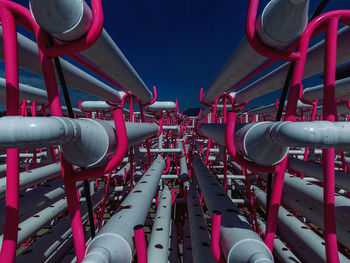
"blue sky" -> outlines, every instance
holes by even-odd
[[[102,0],[105,14],[105,28],[142,78],[149,87],[156,85],[158,89],[159,100],[172,100],[179,99],[180,108],[183,110],[187,108],[200,106],[198,96],[200,88],[207,89],[230,55],[243,37],[246,12],[249,0],[147,0],[126,0],[122,1]],[[43,87],[43,81],[36,77],[21,71],[21,82],[27,83],[37,87]],[[326,10],[350,8],[350,0],[331,0]],[[259,100],[253,101],[252,105],[263,104],[274,101],[274,96],[278,96],[278,92]],[[72,102],[76,102],[78,97],[89,100],[90,96],[71,89],[74,98]],[[311,0],[310,13],[314,11],[320,0]],[[260,8],[266,5],[268,0],[260,0]],[[23,5],[28,6],[28,1],[17,1]]]

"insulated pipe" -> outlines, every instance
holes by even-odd
[[[256,163],[263,165],[272,165],[278,163],[284,159],[288,152],[288,147],[284,147],[279,145],[273,141],[270,140],[269,136],[266,136],[266,131],[275,123],[267,122],[260,122],[258,123],[240,124],[236,124],[236,131],[234,137],[234,142],[239,153]],[[198,128],[198,133],[201,135],[212,139],[222,146],[225,146],[225,138],[226,128],[225,124],[200,124]],[[255,150],[259,148],[259,151]]]
[[[35,21],[44,29],[59,39],[65,41],[72,41],[77,40],[83,36],[90,28],[93,18],[92,13],[85,1],[57,0],[48,1],[38,0],[30,0],[30,8]],[[112,39],[104,29],[99,38],[90,48],[78,53],[83,57],[93,63],[96,67],[100,69],[111,77],[125,88],[129,90],[140,99],[144,103],[149,103],[152,99],[152,94],[149,90],[146,85]]]
[[[20,254],[16,259],[16,263],[26,263],[47,262],[48,258],[59,249],[64,241],[69,239],[72,232],[70,219],[67,217],[56,225],[47,233]],[[92,209],[95,210],[101,203],[103,199],[104,193],[104,189],[101,189],[97,192],[91,196]],[[80,207],[83,222],[88,219],[88,215],[86,201]]]
[[[336,101],[339,102],[344,101],[348,101],[350,98],[350,93],[349,89],[350,83],[350,77],[349,77],[347,78],[346,78],[335,81],[335,93]],[[316,100],[323,100],[323,91],[324,87],[322,83],[321,85],[313,86],[315,87],[305,88],[303,91],[302,98],[307,101],[312,102]]]
[[[301,263],[301,262],[288,248],[278,237],[275,237],[274,243],[274,247],[273,251],[274,255],[278,258],[280,262],[289,263]],[[266,231],[266,227],[264,223],[259,219],[258,220],[259,230],[260,230],[263,236],[264,236]]]
[[[285,209],[283,207],[279,207],[278,222],[279,231],[278,233],[287,244],[292,247],[294,252],[299,259],[303,262],[307,263],[320,262],[326,262],[326,257],[325,253],[324,240],[308,227],[301,222]],[[252,192],[254,197],[262,207],[266,209],[266,193],[261,190],[257,187],[253,185]],[[350,262],[346,257],[339,253],[340,262]]]
[[[147,111],[156,112],[166,111],[170,111],[175,110],[176,106],[177,105],[173,102],[169,101],[157,101],[152,104],[148,106],[147,107]]]
[[[187,180],[189,176],[188,172],[187,161],[185,156],[183,156],[179,159],[180,165],[180,173],[179,178],[185,180]],[[185,135],[184,138],[182,140],[178,140],[177,143],[177,149],[181,149],[182,152],[184,152],[183,145],[182,141],[185,140]]]
[[[221,212],[222,218],[220,232],[220,241],[223,254],[227,262],[236,262],[240,263],[247,262],[252,263],[273,262],[273,257],[269,249],[263,242],[259,236],[251,227],[246,218],[242,216],[236,206],[227,195],[219,182],[206,166],[199,156],[197,154],[192,162],[192,166],[197,180],[205,200],[206,206],[211,214],[215,210]]]
[[[257,24],[257,32],[261,41],[268,45],[278,47],[284,46],[299,36],[303,31],[307,23],[308,3],[310,1],[304,0],[299,1],[291,0],[272,0],[264,9],[260,18]],[[246,39],[244,38],[223,67],[213,82],[203,96],[203,102],[210,105],[214,103],[215,99],[223,93],[231,88],[245,76],[266,60],[266,58],[257,53],[250,45]]]
[[[93,111],[98,111],[96,110],[103,111],[108,111],[112,109],[112,106],[111,106],[104,101],[83,101],[82,103],[81,101],[81,106],[82,110]]]
[[[164,263],[168,262],[169,246],[170,240],[169,240],[171,224],[172,195],[168,187],[166,185],[161,192],[153,226],[149,242],[147,249],[147,261],[157,263]]]
[[[37,148],[41,146],[49,146],[60,145],[63,157],[69,162],[81,167],[89,167],[102,165],[108,161],[110,156],[115,152],[117,145],[114,124],[109,121],[87,119],[83,118],[77,119],[73,119],[61,117],[2,117],[0,120],[0,145],[4,148],[25,148],[23,149]],[[158,130],[158,125],[151,123],[126,123],[126,128],[129,146],[136,144],[144,140],[157,134]]]
[[[65,191],[63,185],[63,181],[59,179],[52,182],[46,183],[32,190],[20,193],[19,198],[19,221],[20,223],[32,216],[36,213],[61,199],[65,196]],[[0,229],[3,229],[3,225],[5,220],[5,216],[0,216]],[[0,211],[5,211],[5,200],[0,203]]]
[[[238,91],[235,96],[235,103],[243,103],[277,90],[281,89],[283,87],[287,74],[289,67],[290,63],[285,63],[248,86]],[[308,50],[307,59],[305,64],[305,68],[303,76],[304,80],[305,79],[322,72],[324,69],[324,39]],[[348,44],[350,41],[350,31],[348,25],[338,31],[337,54],[337,60],[336,64],[339,65],[346,63],[350,60],[350,47]],[[252,58],[253,60],[256,58]]]
[[[122,100],[119,96],[119,92],[107,85],[75,66],[60,58],[60,61],[63,73],[68,86],[88,93],[97,97],[102,98],[108,100],[112,102],[118,103]],[[38,52],[38,48],[36,43],[22,35],[17,32],[18,52],[18,58],[19,68],[23,69],[32,73],[42,76],[43,74]],[[4,55],[3,38],[2,27],[0,27],[0,60],[4,61]],[[44,1],[47,2],[52,2],[50,1]],[[55,79],[59,79],[58,77]]]
[[[165,166],[164,160],[160,157],[158,157],[133,189],[127,196],[120,206],[119,211],[111,217],[109,221],[104,225],[99,233],[95,237],[88,246],[86,251],[86,255],[83,261],[85,263],[92,262],[90,263],[125,262],[130,263],[133,258],[134,246],[133,237],[134,235],[133,226],[141,224],[143,225],[146,218],[160,179],[162,173]]]
[[[310,162],[306,162],[295,158],[289,158],[288,163],[288,165],[293,171],[304,174],[306,176],[307,176],[319,179],[320,181],[324,181],[323,174],[323,166],[319,164]],[[350,174],[348,173],[343,172],[339,171],[335,171],[335,185],[340,188],[342,188],[350,192]]]
[[[187,196],[187,204],[189,216],[191,239],[192,257],[194,263],[208,262],[208,263],[212,262],[216,262],[210,246],[211,243],[207,227],[207,224],[205,220],[203,211],[202,206],[199,200],[198,195],[196,190],[192,184],[189,189]]]
[[[20,99],[24,99],[34,101],[45,104],[48,104],[47,92],[45,90],[33,87],[23,84],[19,84],[19,93]],[[4,78],[0,78],[0,101],[4,103],[5,105],[6,97],[6,81]]]
[[[32,170],[26,171],[20,173],[19,182],[19,190],[21,191],[26,189],[31,186],[39,183],[45,181],[50,180],[56,177],[61,175],[62,168],[59,162],[55,163],[40,167]],[[1,178],[0,181],[0,199],[4,198],[5,197],[6,187],[6,178]]]
[[[277,113],[276,104],[274,103],[272,104],[270,104],[262,106],[257,107],[257,108],[251,109],[247,112],[251,115],[270,114],[275,114]],[[312,107],[299,101],[298,101],[297,105],[297,109],[300,110],[304,110],[309,109]],[[284,110],[287,103],[287,102],[286,100],[284,107]]]

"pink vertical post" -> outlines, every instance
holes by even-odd
[[[84,232],[82,223],[81,218],[79,201],[76,192],[76,188],[75,183],[71,180],[72,170],[72,166],[68,163],[60,156],[63,177],[67,199],[69,216],[70,216],[72,228],[73,240],[75,248],[77,261],[78,263],[82,261],[84,257],[86,247],[85,243]],[[60,101],[59,92],[56,82],[56,79],[52,62],[51,58],[43,54],[39,47],[39,53],[45,82],[47,91],[50,108],[52,116],[58,116],[62,118],[63,114]]]
[[[218,263],[220,260],[220,256],[221,252],[220,247],[220,236],[221,218],[222,216],[220,211],[214,210],[212,216],[212,221],[211,240],[211,249],[215,259]]]
[[[330,149],[324,149],[322,152],[324,180],[324,234],[327,262],[335,263],[339,262],[337,242],[336,232],[335,209],[335,167],[334,163],[335,153],[335,148]],[[339,18],[334,16],[330,20],[326,29],[325,42],[325,50],[324,63],[325,67],[323,97],[324,95],[323,106],[323,120],[336,121],[335,86],[336,55],[337,45],[337,33]]]
[[[0,263],[10,262],[14,262],[16,253],[18,226],[19,192],[19,149],[6,149],[7,159],[7,165],[6,178],[7,182],[6,191],[5,218],[3,241],[1,249],[0,258]],[[6,86],[6,110],[7,116],[14,116],[19,115],[19,94],[18,71],[18,62],[17,39],[15,19],[11,12],[7,8],[0,7],[0,18],[2,23],[4,47]]]
[[[143,225],[136,225],[134,228],[134,235],[135,243],[137,258],[137,262],[140,263],[147,263],[147,253],[145,237]]]

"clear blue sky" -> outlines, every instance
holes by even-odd
[[[198,96],[200,88],[207,89],[230,55],[243,37],[246,12],[249,0],[126,0],[122,1],[108,0],[103,0],[105,16],[105,28],[144,81],[150,88],[155,84],[158,88],[159,100],[174,100],[178,98],[182,110],[187,108],[200,106]],[[350,0],[331,0],[326,10],[350,8]],[[42,86],[42,81],[27,74],[22,74],[21,81],[37,86]],[[89,96],[79,92],[71,91],[74,97],[73,101],[76,103],[78,96],[88,100]],[[320,0],[311,0],[310,13],[314,11]],[[270,94],[267,100],[254,102],[253,104],[273,102],[273,98]],[[28,0],[15,1],[28,7]],[[265,6],[268,0],[260,0],[260,7]]]

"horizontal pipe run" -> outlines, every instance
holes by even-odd
[[[278,234],[293,250],[295,254],[301,261],[306,263],[317,262],[326,262],[326,257],[325,253],[324,240],[314,232],[285,209],[282,207],[279,208],[278,223],[278,227],[279,229]],[[263,208],[266,209],[266,193],[261,190],[257,187],[253,185],[252,192],[254,197]],[[350,262],[347,258],[340,253],[339,254],[340,262]]]
[[[161,192],[153,226],[149,242],[147,249],[147,262],[161,263],[168,262],[169,246],[170,241],[169,240],[171,225],[171,216],[172,200],[172,196],[171,192],[166,185]]]
[[[117,144],[116,134],[114,124],[109,121],[97,120],[81,118],[79,119],[73,119],[61,117],[4,117],[0,119],[0,145],[4,148],[9,148],[13,147],[27,149],[45,146],[51,146],[60,145],[60,149],[63,156],[70,163],[83,167],[99,166],[104,164],[108,161],[110,156],[115,152]],[[135,123],[127,122],[126,125],[128,143],[129,147],[157,134],[159,126],[153,123]]]
[[[93,18],[92,12],[87,4],[83,1],[77,1],[73,2],[68,0],[64,1],[60,0],[52,1],[43,3],[41,0],[30,0],[30,6],[33,17],[38,24],[48,32],[51,33],[59,39],[65,41],[72,41],[80,39],[91,27]],[[152,94],[135,70],[109,35],[106,30],[103,29],[97,41],[89,48],[78,53],[112,78],[123,87],[127,89],[137,96],[144,103],[149,103],[152,99]]]
[[[22,191],[33,185],[40,183],[44,181],[50,180],[56,177],[61,175],[61,167],[60,163],[56,163],[52,164],[41,167],[31,170],[20,173],[19,182],[19,190]],[[0,199],[4,198],[5,197],[6,187],[6,178],[1,178],[0,181]]]
[[[288,163],[288,165],[293,171],[304,174],[304,176],[308,176],[316,178],[321,181],[323,181],[324,180],[323,175],[323,166],[319,164],[310,162],[306,162],[295,158],[289,158]],[[350,174],[343,172],[339,171],[335,171],[335,184],[337,187],[342,188],[348,191],[350,191]]]
[[[349,88],[350,82],[350,78],[348,77],[349,78],[340,79],[335,81],[335,94],[336,100],[337,102],[348,101],[350,98],[350,92],[348,86]],[[303,89],[303,93],[302,96],[303,100],[311,102],[318,100],[322,101],[323,99],[323,90],[324,88],[323,83],[322,85],[318,85],[313,87]]]
[[[62,59],[60,59],[62,69],[66,82],[69,87],[83,91],[100,98],[108,100],[112,102],[118,103],[122,100],[120,99],[118,91],[105,84],[77,67]],[[41,76],[43,75],[40,61],[39,57],[37,44],[33,41],[18,33],[17,32],[18,46],[18,58],[19,68],[20,68],[35,74]],[[3,38],[2,27],[0,27],[0,60],[4,61],[4,55]],[[59,80],[58,76],[56,79]]]
[[[284,46],[301,34],[307,24],[308,6],[308,1],[304,1],[300,4],[294,1],[280,0],[272,0],[265,8],[256,26],[257,28],[257,33],[261,41],[270,46],[275,46],[279,47]],[[215,99],[230,89],[245,76],[265,61],[267,58],[259,54],[251,47],[246,38],[244,38],[232,54],[204,95],[203,98],[204,103],[211,105],[215,102]]]
[[[65,197],[65,191],[63,185],[63,181],[60,179],[40,185],[36,188],[29,191],[21,192],[19,198],[19,221],[20,223],[24,221],[38,212],[44,209],[50,205]],[[0,203],[0,211],[5,211],[5,200]],[[2,228],[5,219],[2,215],[0,218],[0,229],[4,229]]]
[[[151,105],[147,106],[147,111],[154,112],[171,111],[175,110],[176,108],[176,104],[174,102],[168,101],[156,101]]]
[[[194,186],[190,185],[187,198],[187,204],[189,216],[188,218],[190,229],[192,257],[194,263],[209,262],[216,262],[210,246],[211,243],[207,226],[201,204],[199,200],[197,192]]]
[[[20,254],[16,259],[16,263],[28,263],[45,262],[58,249],[59,249],[66,240],[70,239],[72,232],[70,218],[66,217],[51,229],[48,233],[41,237],[38,241],[34,243]],[[104,189],[102,189],[97,192],[91,196],[92,208],[94,211],[101,203],[104,195]],[[85,203],[84,201],[80,207],[83,222],[87,220],[88,216],[86,201]]]
[[[282,88],[284,84],[290,64],[289,63],[285,63],[248,86],[238,91],[235,96],[235,102],[239,104],[244,103],[251,100]],[[324,70],[324,40],[323,40],[309,48],[303,76],[304,80],[305,79],[320,73]],[[347,25],[338,31],[337,54],[337,60],[336,64],[340,65],[348,62],[350,58],[350,48],[348,44],[350,39],[350,30]]]
[[[134,226],[141,224],[143,225],[148,213],[148,211],[157,188],[162,173],[165,166],[164,160],[159,156],[152,164],[145,174],[136,185],[119,207],[119,209],[102,228],[88,246],[86,251],[86,255],[83,261],[84,263],[91,262],[95,263],[120,262],[125,262],[130,263],[133,257],[134,247],[133,237],[134,233],[133,230]]]
[[[240,213],[235,205],[228,196],[217,180],[197,154],[192,163],[193,170],[205,200],[206,206],[211,214],[215,210],[221,212],[222,216],[220,235],[221,246],[225,259],[229,262],[237,262],[237,257],[243,262],[273,262],[273,258],[271,252],[263,242],[259,236],[252,228],[246,219]]]
[[[153,153],[158,153],[156,154],[165,153],[174,153],[180,155],[184,154],[183,153],[182,149],[169,149],[163,148],[161,149],[150,149],[150,152]],[[139,151],[141,153],[147,153],[147,149],[145,148],[140,148]]]

